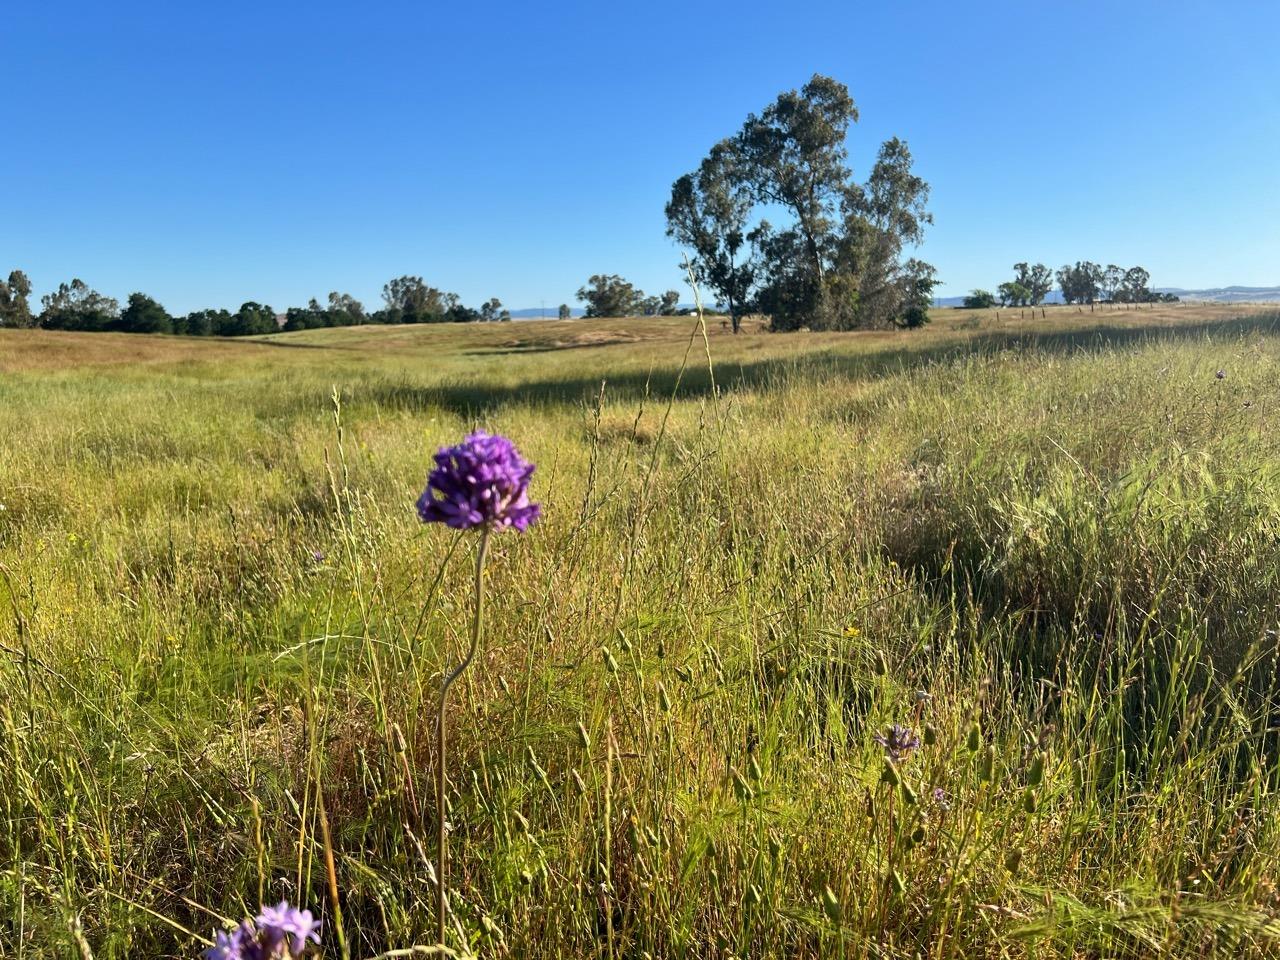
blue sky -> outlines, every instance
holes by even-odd
[[[556,306],[594,272],[620,273],[648,291],[680,287],[679,251],[664,235],[663,207],[672,181],[775,96],[821,71],[848,84],[863,116],[850,137],[850,161],[863,176],[880,141],[895,134],[907,140],[932,191],[935,223],[920,254],[937,266],[947,296],[1008,279],[1012,262],[1087,260],[1147,265],[1156,285],[1280,284],[1280,5],[1271,0],[969,3],[939,2],[544,4],[40,3],[19,1],[5,9],[0,45],[4,137],[0,141],[0,271],[24,268],[40,294],[75,275],[118,299],[142,289],[176,312],[255,299],[282,309],[342,289],[375,306],[387,278],[412,272],[474,304],[496,295],[510,307]]]

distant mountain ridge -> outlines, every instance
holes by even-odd
[[[1183,299],[1228,303],[1239,302],[1261,302],[1280,301],[1280,286],[1255,287],[1234,285],[1223,287],[1192,290],[1177,288],[1159,288],[1159,292],[1173,293]]]
[[[1280,286],[1254,286],[1233,285],[1215,288],[1191,289],[1172,287],[1155,288],[1156,292],[1174,294],[1184,300],[1194,300],[1225,303],[1280,302]],[[541,318],[554,319],[558,318],[558,308],[523,308],[510,311],[514,319],[536,319]],[[961,307],[965,298],[961,296],[934,298],[933,305],[938,308]],[[1063,303],[1061,291],[1053,290],[1046,298],[1046,303]],[[584,309],[574,306],[571,310],[571,317],[578,318],[584,316]],[[692,309],[694,305],[681,303],[679,309]]]

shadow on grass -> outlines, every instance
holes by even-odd
[[[727,361],[716,364],[716,381],[722,390],[767,386],[791,375],[864,379],[899,373],[924,366],[1007,351],[1066,354],[1206,339],[1222,341],[1250,335],[1280,333],[1279,312],[1185,324],[1095,325],[1087,329],[1040,332],[1024,329],[977,334],[930,345],[912,345],[911,334],[901,334],[902,344],[855,354],[833,354],[829,347],[801,356],[771,358],[744,363]],[[555,377],[505,386],[453,382],[427,387],[404,383],[381,382],[366,386],[362,399],[397,409],[443,408],[465,417],[511,404],[544,405],[589,401],[598,395],[601,379],[607,379],[609,398],[619,401],[669,397],[677,387],[678,364],[655,370]],[[685,399],[708,395],[711,381],[706,368],[693,362],[680,378],[678,396]],[[558,352],[565,347],[544,350],[521,350],[512,352]],[[805,334],[775,334],[780,337],[802,338]]]

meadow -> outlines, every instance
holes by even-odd
[[[528,534],[495,536],[489,560],[489,627],[479,661],[457,686],[451,712],[452,946],[485,957],[855,957],[904,958],[1271,957],[1280,954],[1280,663],[1280,308],[1166,305],[1137,310],[939,311],[924,332],[740,334],[681,318],[327,329],[236,341],[0,329],[0,957],[193,958],[217,928],[284,898],[322,914],[325,958],[433,956],[433,706],[440,677],[465,648],[475,540],[419,523],[413,509],[436,449],[476,427],[508,435],[537,466],[532,491],[545,513]],[[921,743],[891,766],[878,740],[895,723],[912,728]]]

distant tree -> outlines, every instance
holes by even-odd
[[[905,263],[899,273],[898,282],[901,287],[900,301],[903,307],[894,319],[895,325],[903,328],[912,329],[921,327],[929,322],[928,310],[933,301],[933,291],[939,282],[936,276],[936,269],[928,263],[912,258]]]
[[[620,317],[636,315],[644,294],[618,275],[592,275],[584,287],[580,288],[575,296],[587,305],[585,313],[586,317]]]
[[[678,310],[679,294],[676,290],[668,290],[661,295],[660,299],[659,314],[665,316],[671,316],[676,314]]]
[[[275,318],[275,311],[269,306],[250,301],[242,304],[237,313],[231,316],[229,326],[218,331],[219,335],[234,336],[261,335],[278,332],[279,328]]]
[[[558,314],[560,320],[569,320],[572,315],[571,309],[568,304],[560,304]]]
[[[42,297],[42,310],[39,321],[41,326],[48,329],[83,331],[101,331],[110,329],[120,315],[118,302],[95,291],[78,279],[74,279],[70,284],[60,284],[56,292]]]
[[[503,308],[501,301],[497,298],[492,298],[481,305],[478,319],[483,322],[490,322],[510,320],[511,316],[509,311]]]
[[[1140,266],[1136,266],[1128,269],[1125,273],[1121,288],[1121,299],[1125,302],[1133,303],[1148,302],[1154,298],[1149,288],[1150,274],[1146,269]]]
[[[1124,283],[1125,269],[1114,264],[1109,264],[1104,268],[1100,285],[1102,297],[1107,301],[1114,301],[1118,292]]]
[[[963,304],[966,309],[985,309],[993,307],[997,301],[996,296],[989,291],[981,289],[973,289],[969,295],[964,298]]]
[[[1032,264],[1021,262],[1014,265],[1014,269],[1016,273],[1015,282],[1025,288],[1028,292],[1027,303],[1033,306],[1041,304],[1051,290],[1054,278],[1053,271],[1042,263]]]
[[[1090,261],[1078,261],[1074,266],[1065,265],[1057,271],[1057,278],[1065,303],[1094,303],[1098,299],[1105,276],[1105,271],[1101,266]]]
[[[883,143],[866,183],[856,183],[847,162],[846,136],[859,114],[846,85],[817,73],[800,89],[782,93],[760,113],[749,115],[737,135],[716,144],[697,170],[676,180],[666,210],[669,235],[693,250],[694,277],[711,288],[737,325],[747,311],[768,313],[774,330],[885,327],[918,321],[920,304],[906,299],[920,277],[918,265],[904,263],[906,247],[918,245],[931,218],[926,208],[929,186],[913,172],[910,150],[896,137]],[[777,219],[776,225],[760,217],[766,211]]]
[[[225,310],[203,310],[193,312],[183,317],[174,319],[174,333],[179,335],[198,336],[227,335],[224,331],[230,330],[233,322],[231,314]]]
[[[328,296],[328,312],[330,319],[330,325],[337,326],[359,325],[367,322],[367,318],[363,304],[347,293],[330,292]]]
[[[25,273],[19,270],[14,270],[9,275],[7,282],[0,281],[0,327],[10,327],[23,328],[32,326],[35,321],[30,309],[29,298],[31,291],[31,284]]]
[[[661,299],[656,296],[644,296],[637,301],[637,308],[639,313],[644,316],[654,316],[658,315],[661,308]]]
[[[112,329],[129,333],[168,334],[173,332],[173,322],[171,317],[163,307],[154,299],[138,291],[130,295],[126,306],[116,322],[112,325]]]
[[[395,323],[423,323],[470,320],[475,318],[474,312],[462,309],[457,295],[448,293],[426,284],[421,277],[406,275],[388,282],[383,288],[383,297],[386,304],[382,322]]]
[[[1020,306],[1025,305],[1030,301],[1031,291],[1021,284],[1014,281],[999,284],[997,291],[1001,306]]]
[[[709,287],[720,301],[725,302],[734,334],[739,331],[742,317],[750,310],[753,290],[760,268],[759,236],[747,231],[753,204],[752,185],[747,175],[746,152],[738,140],[725,140],[715,146],[696,171],[677,178],[665,209],[668,236],[693,249],[691,265],[695,278]],[[678,302],[678,293],[670,308]]]
[[[286,318],[282,329],[287,332],[320,328],[334,325],[330,313],[313,297],[309,302],[307,307],[291,307],[286,310]]]

